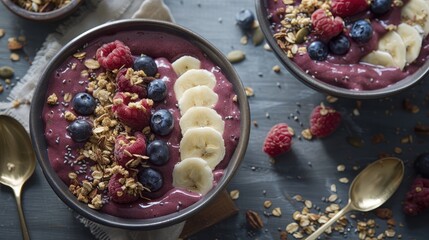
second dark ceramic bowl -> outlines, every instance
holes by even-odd
[[[15,14],[25,19],[33,21],[42,22],[48,22],[53,21],[60,20],[70,15],[75,11],[76,11],[81,4],[85,0],[73,0],[65,6],[61,8],[50,11],[44,12],[37,12],[29,11],[16,4],[13,0],[1,0],[6,7],[8,9]]]
[[[250,112],[248,103],[244,88],[239,77],[232,66],[221,52],[206,40],[189,30],[174,24],[158,21],[133,19],[135,20],[125,20],[107,23],[90,30],[77,37],[66,45],[50,62],[43,73],[34,95],[30,113],[30,130],[32,140],[38,161],[48,182],[59,197],[63,201],[72,209],[84,217],[92,221],[105,225],[121,228],[145,230],[149,230],[169,226],[178,223],[187,219],[208,205],[226,186],[238,168],[244,156],[246,150],[249,137],[250,125]],[[67,185],[62,182],[51,165],[48,155],[47,148],[47,144],[44,136],[45,132],[45,128],[42,116],[43,109],[46,103],[47,91],[51,74],[70,56],[91,40],[103,36],[109,35],[119,31],[126,31],[138,30],[143,34],[150,31],[165,33],[187,40],[195,46],[202,50],[214,64],[218,66],[228,80],[232,83],[234,90],[237,95],[240,113],[240,138],[237,146],[227,166],[224,171],[224,175],[215,187],[199,201],[192,205],[184,209],[165,216],[157,217],[149,219],[127,219],[114,216],[89,208],[86,204],[79,202],[75,196],[70,192]]]
[[[255,0],[256,13],[261,28],[268,43],[273,50],[276,56],[280,61],[288,70],[293,76],[306,85],[320,92],[340,97],[359,99],[372,99],[385,97],[393,95],[403,91],[403,90],[407,89],[429,75],[429,60],[417,71],[405,78],[387,87],[375,90],[363,90],[359,91],[338,87],[324,82],[314,78],[308,74],[307,74],[289,58],[287,56],[277,43],[273,36],[274,33],[272,29],[269,17],[267,0]]]

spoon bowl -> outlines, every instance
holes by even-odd
[[[393,194],[399,186],[403,178],[404,172],[404,167],[403,163],[400,159],[392,157],[386,157],[378,160],[370,164],[357,175],[351,184],[349,191],[349,199],[347,205],[317,230],[306,239],[309,240],[314,240],[321,234],[331,225],[336,222],[339,218],[348,212],[353,210],[367,212],[376,209],[388,200]]]
[[[29,236],[24,217],[21,204],[21,191],[24,184],[33,173],[35,169],[36,163],[35,156],[29,136],[27,132],[21,124],[13,118],[1,115],[0,118],[0,183],[1,183],[12,188],[14,192],[19,214],[23,239],[29,239]]]

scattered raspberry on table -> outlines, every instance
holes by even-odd
[[[429,208],[429,179],[419,177],[414,180],[414,181],[409,191],[407,192],[405,201],[403,205],[403,211],[408,215],[414,216],[419,214],[423,212],[425,210]]]
[[[333,133],[339,126],[341,122],[341,114],[333,108],[328,106],[324,106],[324,104],[321,104],[314,108],[310,116],[310,131],[313,136],[320,137],[325,137]]]
[[[263,151],[269,155],[270,157],[274,157],[289,150],[290,150],[292,143],[292,138],[294,134],[293,129],[289,127],[286,123],[280,123],[275,125],[274,125],[268,133],[265,139],[263,147]]]

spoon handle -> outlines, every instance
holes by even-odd
[[[338,219],[351,210],[352,210],[350,202],[345,206],[345,207],[334,215],[331,219],[321,226],[313,233],[308,237],[307,236],[306,240],[315,240],[319,236],[330,226],[338,220]]]
[[[18,210],[21,228],[23,239],[24,240],[30,240],[29,234],[28,231],[26,224],[25,218],[23,212],[21,202],[21,190],[22,186],[17,186],[13,187],[16,202]]]

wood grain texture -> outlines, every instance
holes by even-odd
[[[330,195],[330,185],[336,183],[341,207],[347,202],[348,184],[338,183],[339,178],[346,177],[351,180],[358,172],[353,167],[363,167],[384,153],[399,157],[405,161],[407,169],[405,177],[398,192],[384,206],[394,209],[394,218],[402,227],[397,226],[395,231],[406,239],[426,239],[429,234],[427,227],[429,220],[429,211],[418,217],[405,217],[401,210],[401,203],[415,174],[412,164],[417,155],[427,150],[429,145],[429,137],[414,134],[413,127],[419,122],[429,124],[428,113],[429,79],[425,79],[415,87],[393,97],[376,100],[362,100],[358,116],[352,112],[356,107],[356,100],[340,99],[332,105],[342,113],[343,119],[342,125],[333,135],[323,139],[315,139],[311,141],[299,140],[298,136],[303,128],[308,127],[308,118],[313,107],[325,101],[326,95],[316,92],[298,81],[282,66],[280,73],[272,72],[272,66],[281,64],[272,53],[263,49],[262,45],[254,46],[249,42],[246,46],[239,43],[243,34],[235,24],[234,14],[244,8],[254,9],[253,0],[221,0],[217,1],[199,0],[166,0],[174,15],[177,23],[193,30],[211,42],[225,54],[234,49],[238,49],[246,52],[246,60],[234,65],[245,86],[252,87],[256,96],[249,98],[252,121],[257,121],[258,127],[252,127],[248,148],[241,167],[228,186],[227,191],[238,189],[240,193],[240,198],[234,201],[239,210],[237,214],[188,238],[191,239],[279,239],[279,230],[283,230],[291,221],[293,212],[302,209],[303,205],[292,198],[296,193],[301,195],[323,209],[328,204],[321,199]],[[58,199],[45,180],[39,167],[34,175],[25,187],[23,197],[23,205],[32,239],[93,239],[92,235],[75,219],[74,214]],[[0,4],[0,28],[6,28],[8,35],[0,39],[0,64],[10,64],[8,57],[8,50],[4,50],[9,35],[21,33],[32,39],[26,46],[30,59],[41,45],[46,34],[54,29],[54,25],[34,25],[12,15]],[[265,135],[272,126],[280,122],[285,122],[295,129],[296,134],[291,151],[278,157],[273,162],[261,150]],[[0,239],[20,239],[19,223],[12,193],[8,188],[0,185]],[[244,214],[249,208],[261,214],[265,227],[259,231],[253,231],[247,227]],[[406,97],[420,107],[420,111],[413,114],[402,109],[402,102]],[[17,76],[23,76],[29,65],[24,60],[13,64],[17,71]],[[351,146],[346,139],[351,136],[357,136],[363,139],[363,146],[358,148]],[[372,136],[382,133],[386,140],[378,144],[372,144]],[[275,207],[281,207],[282,216],[276,217],[267,214]],[[406,144],[401,143],[401,139],[411,134],[414,142]],[[262,204],[266,199],[274,202],[271,208],[265,209]],[[335,167],[339,164],[347,166],[345,172],[338,172]],[[385,222],[377,220],[379,226],[377,233],[385,229]],[[347,239],[358,239],[352,227]],[[329,239],[344,239],[343,235],[336,233]],[[372,214],[363,215],[357,214],[361,218],[374,218]],[[403,153],[395,153],[394,147],[400,147]],[[0,94],[0,99],[6,95]]]

